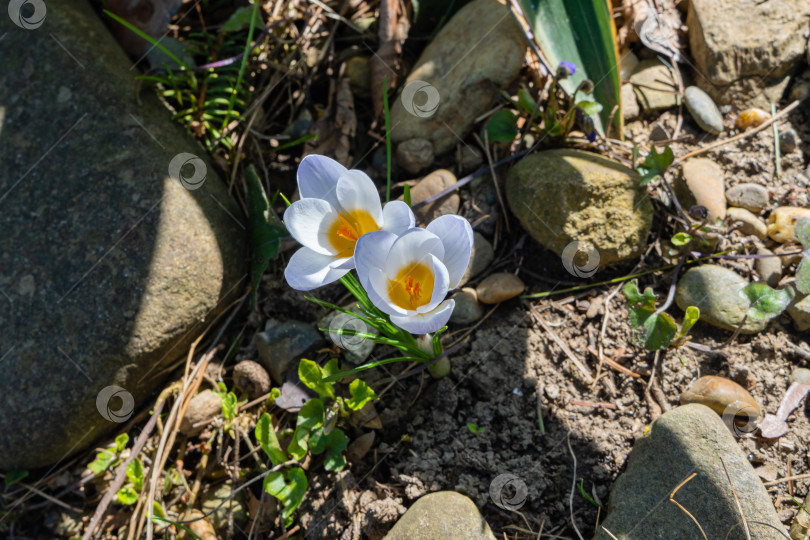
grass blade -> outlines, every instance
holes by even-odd
[[[519,0],[543,54],[554,69],[562,60],[574,63],[577,69],[575,74],[559,83],[570,96],[584,79],[590,79],[594,84],[594,99],[603,106],[601,113],[594,117],[595,128],[603,135],[614,107],[620,105],[620,78],[618,50],[616,44],[616,32],[608,0]],[[621,113],[613,115],[614,132],[621,134],[623,121]]]

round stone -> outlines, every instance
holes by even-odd
[[[694,204],[707,207],[709,220],[713,223],[719,219],[724,219],[726,215],[726,202],[724,194],[724,175],[723,170],[717,163],[707,158],[696,158],[686,161],[682,166],[682,181],[675,184],[675,190],[682,205],[687,211]]]
[[[795,368],[789,378],[789,383],[798,383],[810,386],[810,369],[806,368]]]
[[[700,311],[700,320],[720,328],[733,331],[740,325],[750,305],[748,299],[741,295],[742,289],[749,283],[731,270],[717,265],[707,264],[688,270],[678,283],[676,293],[676,303],[684,312],[688,306],[697,306]],[[744,334],[753,334],[764,330],[769,321],[753,319],[749,317],[740,331]]]
[[[509,171],[506,183],[506,197],[511,209],[527,232],[536,240],[562,257],[568,245],[589,245],[598,252],[600,265],[638,257],[645,246],[652,221],[652,205],[644,187],[640,186],[640,178],[634,171],[606,157],[578,150],[557,149],[542,151],[525,157]]]
[[[696,86],[691,86],[685,89],[684,97],[684,101],[692,117],[703,130],[713,134],[720,134],[724,129],[723,118],[716,104],[708,94]]]
[[[769,202],[769,195],[766,188],[757,184],[747,183],[743,183],[732,187],[727,190],[725,195],[729,205],[732,206],[744,208],[756,214],[758,214],[768,206]]]
[[[478,301],[476,290],[471,288],[464,288],[457,292],[451,297],[455,302],[455,307],[449,321],[459,324],[470,324],[480,319],[483,315],[483,309],[481,305]]]
[[[789,154],[797,149],[799,142],[799,138],[795,130],[791,129],[783,131],[779,134],[779,142],[780,152],[783,154]]]
[[[753,235],[760,239],[766,239],[768,232],[766,224],[749,210],[742,208],[733,207],[728,209],[727,214],[727,220],[731,227],[737,228],[744,236]]]
[[[397,163],[410,174],[417,174],[431,166],[434,159],[433,145],[428,139],[414,138],[403,142],[397,146],[396,155]]]
[[[479,301],[486,304],[494,304],[508,300],[522,294],[525,289],[525,286],[521,279],[515,275],[510,273],[497,273],[489,276],[482,281],[476,289],[477,296]]]

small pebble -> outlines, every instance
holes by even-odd
[[[22,296],[30,296],[34,294],[35,290],[35,277],[31,274],[27,274],[20,278],[18,289],[18,293]]]
[[[442,169],[431,172],[411,187],[410,192],[412,206],[422,202],[439,193],[457,182],[455,175],[450,171]],[[418,223],[426,224],[443,215],[457,214],[460,204],[460,198],[456,190],[447,195],[414,211]]]
[[[477,286],[476,291],[479,301],[486,304],[494,304],[508,300],[517,296],[523,293],[525,286],[521,279],[515,275],[510,273],[498,273],[490,275],[486,278]]]
[[[626,121],[631,121],[637,119],[641,113],[639,104],[632,84],[627,83],[622,85],[621,90],[621,101],[622,113]]]
[[[465,144],[466,145],[460,145],[459,154],[460,152],[460,164],[462,171],[468,171],[476,169],[483,163],[483,156],[481,151],[473,148]]]
[[[681,396],[680,401],[681,405],[692,403],[698,403],[708,406],[721,415],[746,416],[750,418],[758,418],[761,414],[761,409],[749,392],[732,380],[717,376],[705,376],[695,380]]]
[[[205,429],[205,425],[196,425],[205,422],[213,418],[221,413],[221,399],[211,389],[207,389],[194,396],[191,400],[178,430],[184,435],[191,437],[198,435]]]
[[[755,267],[762,280],[775,289],[781,279],[782,275],[782,263],[779,257],[773,256],[761,258],[755,260]],[[760,248],[757,252],[758,255],[773,255],[773,252],[765,248]]]
[[[756,214],[767,208],[769,201],[769,197],[767,189],[760,185],[749,183],[743,183],[730,188],[726,192],[726,199],[729,205],[744,208]]]
[[[233,376],[234,383],[237,389],[248,394],[249,398],[252,400],[269,393],[271,389],[271,381],[267,372],[259,363],[249,360],[245,360],[240,362],[234,367]]]
[[[802,218],[810,218],[810,209],[806,208],[785,206],[776,208],[770,215],[767,223],[768,233],[771,238],[776,241],[782,243],[796,240],[794,232],[794,227],[797,221]]]
[[[670,133],[667,130],[661,123],[656,123],[653,127],[650,134],[650,140],[655,141],[662,141],[669,140],[671,137]]]
[[[210,521],[217,531],[225,531],[231,522],[238,528],[242,529],[248,518],[248,511],[245,502],[245,492],[235,490],[229,481],[207,489],[201,496],[200,505],[202,511]]]
[[[724,129],[723,118],[717,106],[708,94],[696,86],[691,86],[685,89],[684,97],[684,101],[691,115],[696,122],[703,130],[713,134],[720,134]]]
[[[217,534],[214,527],[205,515],[200,511],[194,508],[189,514],[187,519],[191,522],[188,526],[191,532],[193,533],[203,540],[217,540]]]
[[[682,172],[683,182],[676,183],[677,192],[683,206],[688,209],[694,204],[705,206],[708,211],[709,219],[713,223],[718,219],[724,219],[726,214],[726,205],[723,170],[718,164],[707,158],[697,158],[686,161],[682,166]],[[690,194],[684,193],[684,185]]]
[[[754,214],[745,208],[732,207],[727,210],[727,220],[730,225],[741,232],[745,235],[754,235],[760,239],[765,239],[768,234],[768,229],[765,223]]]
[[[779,134],[779,143],[780,151],[783,155],[791,153],[797,149],[799,143],[799,139],[797,134],[793,129],[789,129],[784,131]]]
[[[410,174],[417,174],[431,166],[434,160],[434,151],[432,143],[428,140],[419,138],[414,138],[405,141],[398,145],[396,151],[396,155],[397,163]]]
[[[789,383],[793,383],[795,382],[806,385],[810,385],[810,369],[806,368],[795,368],[789,378]]]
[[[483,315],[483,309],[477,298],[477,294],[474,288],[464,288],[457,292],[451,297],[455,302],[455,307],[449,321],[459,324],[470,324],[480,319]]]
[[[755,128],[767,121],[770,120],[771,116],[768,112],[758,108],[751,108],[743,111],[739,114],[735,121],[735,127],[740,130],[744,131],[749,128]]]
[[[797,329],[802,332],[810,329],[810,296],[806,296],[788,306],[787,311]]]
[[[787,268],[794,264],[798,264],[801,259],[801,254],[794,254],[800,249],[800,245],[793,243],[787,243],[785,244],[780,244],[773,249],[774,253],[778,254],[784,268]],[[786,254],[792,254],[790,255],[784,255]]]
[[[620,56],[621,60],[620,73],[622,81],[628,81],[639,62],[638,57],[631,51],[624,52],[624,50]]]

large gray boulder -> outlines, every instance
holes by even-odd
[[[637,441],[628,459],[627,469],[617,480],[610,494],[607,517],[597,531],[596,540],[609,540],[608,530],[618,540],[644,539],[657,540],[703,538],[697,526],[687,513],[668,499],[678,486],[673,498],[695,518],[709,539],[746,540],[741,515],[734,497],[735,491],[753,539],[775,539],[784,537],[778,532],[783,529],[768,493],[732,434],[718,414],[702,404],[689,404],[675,409],[659,417],[652,426],[650,433]]]
[[[60,461],[120,426],[166,376],[165,367],[187,352],[187,346],[245,284],[245,226],[240,211],[204,156],[204,150],[175,123],[150,90],[141,90],[137,101],[136,70],[86,0],[49,1],[44,19],[34,21],[29,11],[14,19],[0,15],[0,250],[0,433],[0,470],[43,467]]]

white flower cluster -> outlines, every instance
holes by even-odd
[[[306,291],[334,282],[355,268],[361,283],[370,299],[379,310],[389,315],[392,323],[413,334],[424,334],[436,331],[447,323],[454,308],[454,300],[445,298],[449,290],[457,287],[469,263],[473,241],[473,232],[468,220],[456,215],[447,215],[437,218],[424,229],[415,227],[415,218],[408,205],[400,201],[389,202],[383,207],[373,181],[363,171],[347,169],[332,159],[317,155],[309,155],[302,160],[297,176],[301,199],[290,206],[283,216],[289,233],[303,246],[291,258],[285,272],[286,281],[294,289]]]

